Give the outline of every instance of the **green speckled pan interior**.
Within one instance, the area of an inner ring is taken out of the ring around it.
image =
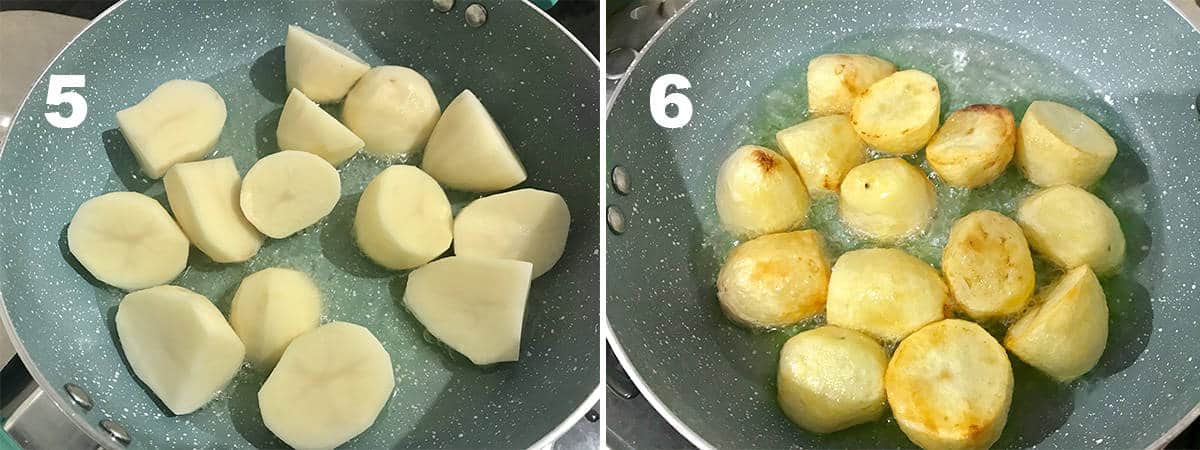
[[[350,226],[361,189],[385,165],[359,154],[342,168],[343,197],[331,215],[312,229],[284,240],[269,240],[255,258],[244,264],[215,264],[194,249],[188,270],[175,282],[210,297],[225,311],[242,276],[275,265],[309,272],[326,296],[325,318],[366,325],[385,345],[395,366],[396,390],[375,425],[346,445],[363,448],[422,447],[527,447],[537,442],[578,411],[598,387],[598,271],[597,188],[599,127],[598,63],[533,6],[516,0],[484,1],[489,19],[481,29],[467,26],[461,0],[450,13],[435,12],[430,1],[291,1],[219,2],[206,0],[185,3],[129,1],[91,25],[50,67],[48,74],[86,74],[89,116],[82,126],[66,131],[45,122],[47,79],[39,81],[15,122],[0,161],[0,287],[8,319],[26,362],[63,407],[91,427],[108,417],[127,427],[136,448],[284,446],[263,427],[255,396],[263,377],[244,369],[216,400],[190,416],[170,417],[130,372],[119,350],[112,322],[121,293],[92,280],[66,251],[65,228],[78,204],[91,197],[117,189],[144,192],[165,202],[162,184],[143,179],[115,122],[115,112],[137,102],[160,83],[177,77],[209,82],[225,99],[229,114],[215,156],[232,155],[243,174],[259,157],[276,151],[275,129],[286,94],[282,46],[288,24],[297,24],[343,44],[374,65],[393,64],[415,68],[429,79],[443,107],[462,89],[472,89],[489,109],[526,166],[530,178],[521,185],[562,193],[574,218],[565,254],[556,266],[532,284],[519,362],[479,368],[435,343],[399,302],[405,285],[405,274],[382,270],[357,252]],[[65,383],[76,383],[91,393],[96,407],[85,412],[62,400]],[[450,192],[457,209],[474,196]]]
[[[1200,398],[1200,264],[1196,258],[1200,245],[1200,111],[1200,35],[1163,1],[1106,2],[1033,0],[1010,2],[928,0],[893,2],[695,0],[649,45],[612,101],[607,123],[609,166],[623,165],[632,181],[628,196],[609,189],[607,202],[623,211],[626,232],[608,237],[608,320],[619,354],[657,408],[696,444],[721,448],[848,447],[912,447],[891,417],[825,436],[806,433],[787,420],[776,405],[774,382],[779,349],[789,336],[818,322],[769,333],[750,332],[723,317],[716,298],[715,275],[734,240],[722,232],[713,203],[718,165],[740,144],[758,143],[775,148],[774,132],[806,118],[805,69],[810,58],[823,53],[866,53],[929,72],[941,82],[943,116],[973,103],[1001,103],[1020,117],[1033,99],[1053,100],[1075,106],[1105,126],[1118,143],[1118,157],[1104,178],[1093,190],[1114,208],[1128,240],[1125,270],[1103,281],[1111,313],[1108,347],[1095,370],[1070,385],[1059,385],[1012,357],[1016,381],[1011,412],[997,448],[1137,448],[1155,445],[1196,414]],[[974,209],[989,208],[1012,214],[1014,197],[1026,194],[1032,187],[1012,168],[995,184],[970,192],[939,187],[939,217],[925,238],[907,241],[900,246],[935,264],[952,221]],[[671,72],[686,76],[693,86],[685,91],[696,111],[688,126],[670,131],[652,121],[646,101],[655,78]],[[809,223],[825,233],[834,254],[869,245],[837,230],[836,199],[815,200]]]

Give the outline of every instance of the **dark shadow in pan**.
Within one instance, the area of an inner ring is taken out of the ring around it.
[[[319,238],[321,247],[321,251],[325,258],[339,268],[354,276],[366,278],[381,278],[389,276],[392,272],[376,264],[362,253],[356,242],[353,230],[353,225],[360,194],[356,194],[342,196],[331,212],[325,219],[324,225],[321,229]]]
[[[1010,358],[1015,382],[1008,418],[1004,431],[993,448],[1026,448],[1036,445],[1050,436],[1067,422],[1074,410],[1073,389],[1070,384],[1061,383],[1045,375],[1010,354]]]
[[[286,444],[272,434],[263,421],[258,401],[258,392],[268,376],[250,369],[243,369],[243,373],[236,376],[230,388],[228,405],[229,415],[234,428],[240,436],[257,448],[288,448]]]
[[[274,103],[283,104],[286,100],[288,93],[285,71],[285,46],[278,46],[268,51],[254,61],[250,68],[249,76],[253,85],[263,97]]]
[[[256,154],[259,159],[279,151],[276,131],[282,112],[282,108],[277,108],[265,114],[256,121],[255,128],[255,138]]]
[[[62,228],[58,242],[60,253],[62,257],[72,269],[91,285],[97,288],[108,290],[110,287],[97,279],[90,273],[70,251],[68,239],[68,233],[69,223]]]
[[[118,177],[127,190],[134,192],[145,192],[155,181],[144,176],[138,163],[124,136],[118,128],[106,130],[102,134],[102,140],[114,174]]]
[[[119,307],[115,305],[108,308],[105,314],[105,322],[115,349],[119,349],[118,353],[123,363],[122,367],[127,371],[129,378],[135,381],[140,388],[144,391],[146,395],[160,411],[165,417],[174,417],[176,416],[154,393],[145,383],[133,373],[131,366],[121,346],[116,324],[115,317]]]

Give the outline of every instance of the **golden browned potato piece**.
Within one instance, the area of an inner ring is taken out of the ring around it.
[[[778,369],[778,401],[782,410],[794,422],[804,429],[818,433],[829,433],[878,419],[883,414],[885,402],[884,377],[888,359],[883,347],[870,337],[859,332],[832,326],[824,326],[795,335],[787,341],[781,350]]]
[[[1085,187],[1094,183],[1102,177],[1115,157],[1117,150],[1115,142],[1102,126],[1078,110],[1058,103],[1046,101],[1035,101],[1028,107],[1019,127],[1015,155],[1017,166],[1032,183],[1041,186],[1068,184]]]
[[[885,387],[889,404],[900,428],[913,442],[925,449],[986,449],[997,440],[1005,425],[1011,402],[1014,381],[1011,366],[1004,348],[980,326],[964,320],[948,319],[924,327],[901,342],[888,365],[885,377]]]
[[[798,228],[806,222],[810,201],[807,189],[799,176],[784,157],[767,148],[749,145],[739,148],[724,161],[718,172],[716,192],[717,212],[725,229],[733,235],[744,238],[752,238],[765,234],[787,231]]]
[[[811,193],[822,191],[829,192],[837,192],[846,173],[852,168],[865,162],[867,158],[866,144],[854,131],[847,116],[838,114],[809,120],[780,131],[775,136],[782,153],[791,161]]]
[[[926,156],[933,170],[950,185],[969,188],[985,185],[993,181],[1002,174],[1013,157],[1016,131],[1012,113],[1005,106],[988,104],[970,106],[952,113],[930,140],[926,148]]]
[[[773,328],[791,325],[820,313],[824,307],[830,272],[821,234],[812,230],[765,235],[738,245],[732,250],[719,273],[717,282],[718,298],[722,308],[729,318],[743,325],[756,328]]]
[[[941,264],[951,295],[961,310],[974,320],[985,320],[1007,316],[1021,311],[1027,305],[1035,286],[1035,272],[1029,247],[1019,225],[1004,215],[990,210],[980,210],[971,213],[957,221],[952,227],[947,244],[943,251]]]
[[[1043,255],[1063,269],[1071,269],[1083,265],[1088,265],[1099,274],[1111,273],[1122,263],[1125,251],[1125,239],[1115,214],[1101,199],[1082,189],[1071,185],[1061,185],[1041,190],[1025,199],[1018,208],[1017,217],[1032,248]]]
[[[947,298],[946,288],[936,269],[899,249],[863,249],[845,253],[834,264],[828,287],[826,317],[829,324],[861,331],[885,341],[898,341],[926,324],[943,319]]]
[[[877,81],[895,72],[896,68],[892,63],[874,56],[859,54],[825,54],[810,60],[807,72],[807,84],[810,112],[814,115],[837,114],[845,114],[849,113],[855,99]]]
[[[893,242],[906,236],[922,232],[932,220],[937,201],[936,193],[932,184],[921,170],[898,158],[886,158],[869,162],[855,167],[848,172],[840,187],[839,212],[844,222],[853,229],[879,242]]]
[[[855,102],[851,110],[850,119],[855,131],[870,145],[882,151],[894,154],[912,154],[923,148],[937,129],[940,115],[940,93],[937,80],[928,74],[917,70],[905,70],[893,74],[871,85]]]
[[[1069,382],[1091,370],[1098,362],[1106,346],[1109,313],[1104,292],[1095,275],[1087,265],[1069,271],[1046,291],[1043,302],[1029,311],[1010,328],[1004,339],[1004,345],[1023,361],[1062,382]]]

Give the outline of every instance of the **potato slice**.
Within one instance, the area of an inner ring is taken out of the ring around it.
[[[803,180],[810,193],[827,192],[838,192],[842,181],[848,171],[854,167],[867,161],[866,145],[854,131],[847,116],[839,114],[809,120],[780,131],[775,135],[782,154],[789,159]]]
[[[532,264],[522,261],[462,256],[454,256],[435,261],[409,273],[404,296],[405,306],[435,337],[479,365],[518,360],[520,353],[521,331],[531,278]]]
[[[1051,186],[1067,184],[1083,187],[1093,184],[1102,177],[1114,159],[1117,151],[1115,141],[1102,126],[1078,110],[1058,103],[1046,101],[1035,101],[1027,109],[1019,128],[1015,154],[1017,166],[1032,183],[1041,186]]]
[[[334,166],[340,164],[363,148],[366,144],[345,126],[297,89],[292,89],[283,109],[276,132],[278,145],[281,150],[302,151],[318,155]]]
[[[1015,124],[1012,112],[1003,106],[987,104],[983,105],[972,105],[952,113],[930,140],[926,148],[926,156],[933,170],[950,185],[967,188],[985,185],[997,179],[1004,171],[1013,157],[1015,141]]]
[[[181,415],[193,412],[208,402],[225,386],[241,368],[244,354],[244,346],[219,310],[204,296],[178,286],[164,285],[130,293],[121,300],[114,320],[122,350],[133,372],[174,414]]]
[[[332,322],[296,337],[287,347],[277,365],[258,392],[258,399],[264,425],[285,443],[296,449],[333,449],[367,430],[374,422],[392,394],[396,382],[390,355],[374,335],[364,327],[346,322]]]
[[[892,74],[871,85],[855,102],[850,113],[850,120],[855,130],[866,143],[882,151],[894,154],[912,154],[923,148],[937,129],[940,115],[940,93],[937,80],[928,74],[917,70],[906,70]]]
[[[901,342],[892,357],[885,374],[885,386],[888,402],[900,428],[914,443],[926,449],[986,449],[997,440],[1006,423],[1014,384],[1011,366],[1004,348],[980,326],[963,320],[948,319],[924,327]]]
[[[101,195],[83,203],[72,218],[67,230],[68,246],[72,255],[99,281],[127,291],[142,289],[167,283],[174,279],[185,269],[189,251],[189,239],[162,206],[156,200],[140,193],[128,192],[114,192]]]
[[[309,32],[298,26],[293,25],[288,27],[284,53],[286,77],[289,88],[300,90],[309,98],[318,103],[336,103],[342,99],[360,77],[370,69],[369,65],[356,55],[344,47],[325,38]]]
[[[765,234],[793,230],[805,224],[809,209],[810,199],[804,183],[785,158],[767,148],[747,145],[739,148],[722,163],[717,177],[716,198],[717,211],[724,228],[733,235],[744,238],[751,238]]]
[[[941,264],[952,298],[967,315],[976,320],[988,320],[1012,315],[1024,309],[1034,291],[1035,281],[1035,272],[1029,248],[1020,226],[1006,216],[990,210],[980,210],[971,213],[954,223],[942,255]]]
[[[225,263],[247,261],[258,252],[264,239],[262,234],[247,221],[240,207],[241,178],[231,156],[217,159],[177,164],[168,171],[163,180],[170,206],[181,228],[195,246],[216,262]]]
[[[176,163],[201,160],[212,151],[217,142],[227,116],[225,101],[211,86],[203,82],[187,80],[171,80],[159,86],[140,102],[116,113],[117,124],[130,147],[144,174],[152,179],[159,179]]]
[[[1017,212],[1017,219],[1033,249],[1040,253],[1063,269],[1071,269],[1083,265],[1088,265],[1099,274],[1112,273],[1122,263],[1125,252],[1125,238],[1115,214],[1101,199],[1082,189],[1071,185],[1062,185],[1041,190],[1022,201]]]
[[[513,259],[533,263],[532,275],[535,279],[551,269],[563,254],[567,240],[571,219],[566,202],[558,194],[534,189],[523,189],[482,198],[474,201],[462,209],[454,220],[453,239],[455,255]]]
[[[862,333],[833,326],[825,326],[795,335],[785,343],[780,353],[778,372],[778,401],[782,410],[794,422],[807,430],[818,433],[830,433],[878,419],[882,416],[885,404],[884,377],[888,357],[881,345]]]
[[[262,158],[248,171],[243,181],[240,196],[240,204],[246,219],[264,234],[273,238],[282,239],[316,223],[330,213],[340,198],[341,192],[341,180],[337,170],[324,159],[311,153],[296,151],[283,151]]]
[[[380,265],[395,270],[410,269],[427,263],[446,251],[451,244],[453,221],[450,203],[443,190],[433,179],[416,167],[403,165],[394,165],[384,170],[371,181],[363,192],[357,207],[354,224],[356,242],[365,255]]]
[[[492,192],[509,188],[526,180],[526,172],[505,136],[478,98],[469,90],[464,90],[447,106],[430,135],[420,167],[441,183],[452,189],[474,192]]]
[[[1085,265],[1071,270],[1048,288],[1043,298],[1043,302],[1029,311],[1009,328],[1003,344],[1023,361],[1062,382],[1069,382],[1090,371],[1098,362],[1106,346],[1108,331],[1109,312],[1104,292],[1091,268]]]
[[[887,243],[894,242],[908,236],[924,232],[933,217],[937,202],[936,192],[932,184],[921,170],[898,158],[886,158],[872,161],[853,168],[847,174],[841,186],[839,201],[839,212],[843,221],[853,229],[878,242]]]
[[[428,81],[419,73],[409,68],[397,66],[382,66],[373,68],[364,75],[346,96],[342,110],[342,120],[351,131],[365,142],[365,152],[386,160],[401,159],[413,154],[424,147],[441,113],[438,101]]]
[[[877,248],[850,251],[842,255],[833,266],[828,288],[826,319],[829,324],[860,331],[885,341],[898,341],[925,325],[943,319],[947,298],[946,288],[939,274],[933,267],[901,250]]]
[[[310,278],[303,272],[281,268],[267,268],[245,277],[239,285],[231,304],[229,322],[246,347],[247,358],[258,370],[267,371],[273,368],[289,344],[294,338],[319,326],[321,310],[321,294]]]
[[[854,101],[874,83],[894,73],[897,69],[892,63],[874,56],[859,54],[824,54],[810,60],[807,70],[807,90],[810,113],[814,115],[839,114],[847,114],[851,111]]]
[[[766,235],[741,243],[731,251],[718,276],[717,283],[718,299],[727,317],[743,325],[756,328],[774,328],[788,326],[820,313],[824,307],[830,272],[822,237],[816,230],[806,230]]]

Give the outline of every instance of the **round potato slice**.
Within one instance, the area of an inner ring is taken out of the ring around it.
[[[884,376],[888,358],[882,346],[870,337],[858,332],[833,326],[825,326],[798,334],[787,341],[781,350],[778,371],[778,401],[782,410],[794,422],[810,432],[830,433],[882,417],[885,403]]]
[[[928,74],[917,70],[905,70],[890,75],[871,85],[855,102],[850,113],[851,124],[862,139],[872,146],[882,151],[894,154],[912,154],[923,148],[937,129],[940,113],[940,93],[937,80]]]
[[[821,235],[813,229],[793,232],[765,235],[743,243],[732,250],[718,275],[717,287],[720,304],[728,317],[738,323],[754,328],[773,328],[791,325],[820,313],[824,306],[830,272]]]
[[[1078,110],[1062,104],[1046,101],[1035,101],[1028,108],[1020,124],[1015,154],[1017,166],[1032,183],[1041,186],[1051,186],[1067,184],[1083,187],[1091,185],[1102,177],[1115,157],[1117,150],[1115,142],[1102,126]]]
[[[419,73],[409,68],[397,66],[380,66],[371,69],[362,76],[346,96],[342,110],[342,120],[349,129],[365,143],[365,151],[374,156],[387,160],[402,158],[412,154],[424,147],[441,113],[440,105],[428,81]]]
[[[340,198],[341,190],[340,175],[332,165],[321,157],[312,153],[297,151],[282,151],[262,158],[252,166],[243,179],[240,194],[240,205],[246,219],[265,235],[278,239],[287,237],[318,222],[331,212]]]
[[[849,113],[855,100],[872,84],[896,71],[895,65],[878,57],[860,54],[824,54],[810,60],[807,70],[807,90],[810,113],[814,115],[837,114],[845,114]]]
[[[526,261],[533,264],[532,275],[535,279],[550,270],[563,254],[567,241],[571,219],[567,204],[561,196],[555,193],[533,189],[521,189],[514,191],[492,195],[474,201],[462,209],[454,220],[453,239],[454,253],[459,256],[476,256]]]
[[[189,239],[158,201],[143,194],[131,192],[114,192],[101,195],[82,203],[67,228],[68,247],[72,255],[98,280],[120,289],[131,291],[164,284],[176,278],[185,269],[189,251]]]
[[[396,270],[408,269],[420,266],[432,260],[447,250],[452,242],[453,222],[450,203],[444,192],[434,179],[416,167],[404,165],[394,165],[384,170],[371,181],[363,192],[356,211],[354,226],[356,241],[363,253],[379,265]]]
[[[857,250],[845,253],[834,264],[829,282],[826,309],[826,317],[829,324],[860,331],[885,341],[898,341],[925,325],[943,319],[947,299],[946,288],[938,273],[933,267],[901,250],[877,248]]]
[[[990,210],[979,210],[971,213],[957,221],[952,227],[947,244],[943,251],[941,264],[952,298],[967,315],[976,320],[985,320],[1007,316],[1019,312],[1025,308],[1034,290],[1035,282],[1035,272],[1029,247],[1019,225],[1004,215]]]
[[[139,103],[117,112],[116,118],[119,129],[126,140],[143,173],[150,178],[159,179],[176,163],[201,160],[212,151],[218,141],[227,116],[227,107],[219,93],[206,83],[189,80],[170,80],[157,87]]]
[[[756,146],[743,146],[738,149],[723,162],[717,176],[716,205],[721,221],[727,231],[739,237],[751,238],[765,234],[786,231],[800,227],[806,222],[810,203],[808,192],[802,180],[785,158],[767,148]]]
[[[309,276],[302,272],[281,268],[267,268],[245,277],[238,287],[231,304],[229,322],[246,347],[246,358],[259,370],[269,372],[278,361],[290,342],[296,337],[317,327],[320,323],[321,305],[321,294]]]
[[[923,232],[932,219],[937,202],[936,192],[932,184],[921,170],[898,158],[886,158],[869,162],[851,169],[842,182],[839,201],[839,211],[843,221],[853,229],[879,242],[893,242],[907,236]]]
[[[1099,274],[1111,273],[1121,264],[1125,253],[1125,238],[1115,214],[1101,199],[1082,189],[1071,185],[1062,185],[1039,191],[1024,200],[1018,208],[1017,217],[1033,249],[1040,253],[1063,269],[1071,269],[1083,265],[1088,265]]]
[[[803,180],[810,193],[825,192],[837,192],[846,173],[854,167],[867,161],[866,143],[861,140],[851,127],[848,117],[840,114],[808,120],[776,133],[776,139],[782,152],[791,162]]]
[[[1010,327],[1004,339],[1004,345],[1023,361],[1062,382],[1069,382],[1091,370],[1098,362],[1106,346],[1109,315],[1105,294],[1095,275],[1087,265],[1076,268],[1066,273],[1047,290],[1042,303],[1032,309]]]
[[[1013,157],[1015,141],[1015,124],[1012,112],[1003,106],[987,104],[983,105],[972,105],[952,113],[942,126],[930,140],[926,148],[926,156],[933,170],[950,185],[969,188],[985,185],[993,181],[1002,174]]]

